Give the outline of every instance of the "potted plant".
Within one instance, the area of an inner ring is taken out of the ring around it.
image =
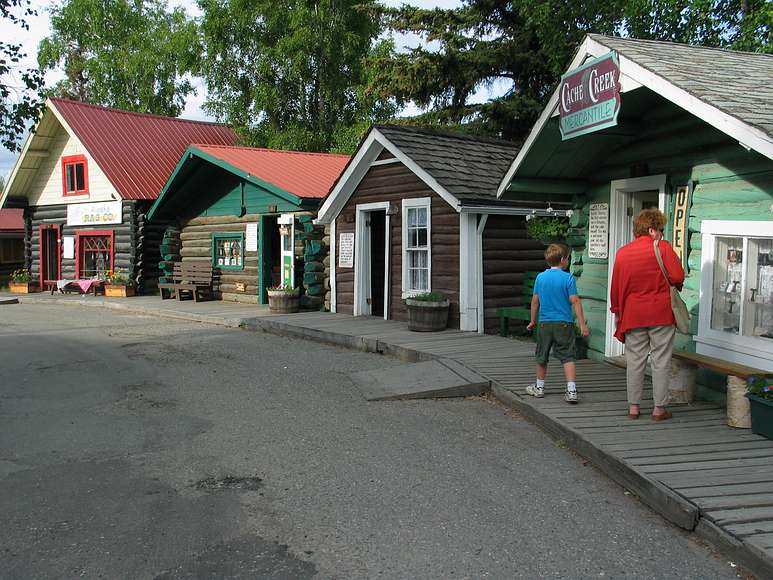
[[[295,288],[281,285],[274,287],[268,288],[267,293],[268,293],[269,307],[270,311],[276,313],[295,313],[299,311],[300,303],[300,288]]]
[[[450,303],[446,296],[440,292],[430,292],[415,295],[410,297],[405,300],[408,312],[408,327],[410,331],[427,332],[444,330],[447,326],[448,322],[449,307]]]
[[[567,218],[552,216],[527,216],[527,221],[526,226],[529,237],[539,241],[545,245],[558,242],[564,242],[569,231],[569,219]]]
[[[752,376],[747,379],[747,391],[746,395],[750,402],[751,416],[751,428],[753,433],[766,437],[773,440],[773,377],[756,376]]]
[[[13,293],[27,294],[36,291],[36,286],[31,280],[31,276],[28,269],[17,269],[10,274],[9,279],[9,290]]]
[[[135,295],[135,289],[128,277],[121,269],[108,271],[105,277],[105,284],[104,288],[106,297],[130,297]]]

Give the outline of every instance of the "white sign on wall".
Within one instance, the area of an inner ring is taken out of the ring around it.
[[[354,243],[355,233],[341,233],[339,236],[339,243],[338,266],[342,268],[352,268],[354,263]]]
[[[258,252],[258,223],[246,223],[245,247],[245,251],[250,252]]]
[[[67,206],[67,226],[97,226],[107,224],[118,224],[122,223],[122,205],[121,201],[113,201],[111,202],[85,203],[83,204],[71,204]]]
[[[590,208],[588,242],[588,258],[607,259],[608,257],[609,221],[609,203],[591,203]]]
[[[75,236],[62,236],[63,246],[63,259],[75,259],[75,250],[74,252],[75,244]]]

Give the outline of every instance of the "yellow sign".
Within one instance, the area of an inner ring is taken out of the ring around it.
[[[688,223],[690,207],[691,188],[688,186],[682,186],[676,189],[673,217],[673,228],[672,245],[674,250],[679,257],[686,269],[687,266],[687,260],[689,236],[688,231]]]

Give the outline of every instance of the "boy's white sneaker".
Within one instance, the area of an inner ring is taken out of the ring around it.
[[[579,401],[578,394],[576,390],[571,391],[567,390],[565,393],[565,401],[568,403],[573,404],[577,404]]]
[[[538,398],[544,398],[544,387],[541,387],[534,383],[528,386],[527,386],[525,390],[527,394],[531,395]]]

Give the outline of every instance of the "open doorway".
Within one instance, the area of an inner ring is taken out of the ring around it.
[[[621,247],[633,240],[633,221],[638,213],[643,209],[656,207],[665,213],[666,209],[666,174],[646,177],[612,181],[610,195],[609,219],[608,290],[611,285],[611,281],[616,251]],[[605,357],[612,362],[621,363],[624,352],[624,345],[614,337],[615,327],[615,317],[607,307],[605,346]],[[609,303],[609,294],[607,298]]]
[[[39,231],[40,239],[40,286],[43,287],[44,280],[57,280],[61,279],[61,264],[60,237],[61,225],[41,226]]]
[[[389,202],[378,202],[378,203],[358,205],[356,214],[355,281],[354,315],[370,315],[388,319],[389,289]]]

